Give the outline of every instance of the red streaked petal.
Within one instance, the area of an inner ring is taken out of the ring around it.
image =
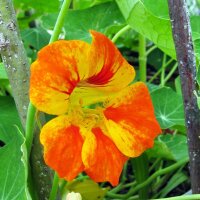
[[[124,88],[133,80],[135,75],[135,71],[133,67],[125,60],[119,51],[111,41],[104,35],[95,31],[91,31],[92,37],[93,38],[89,55],[88,63],[89,72],[88,76],[80,81],[77,86],[74,90],[70,98],[72,102],[80,101],[78,99],[82,99],[83,106],[85,106],[96,103],[105,101],[106,98],[111,94],[119,91]]]
[[[123,57],[119,51],[111,41],[107,37],[100,33],[95,31],[91,31],[92,37],[93,38],[91,46],[91,56],[90,60],[92,68],[90,70],[90,76],[92,76],[88,78],[87,82],[91,84],[100,85],[108,87],[114,87],[116,91],[122,88],[127,86],[134,78],[135,74],[134,68],[130,65],[128,63]]]
[[[88,75],[89,71],[88,65],[86,61],[85,57],[88,57],[88,53],[90,45],[84,42],[80,41],[67,41],[61,40],[48,45],[38,52],[38,59],[32,64],[31,68],[30,91],[30,100],[39,110],[50,114],[54,114],[58,115],[63,114],[67,111],[69,96],[72,92],[76,86],[80,79]]]
[[[147,88],[144,83],[139,82],[125,89],[117,94],[109,100],[109,106],[105,109],[104,114],[106,119],[105,120],[106,127],[108,131],[107,134],[113,141],[121,152],[125,155],[130,157],[134,157],[138,156],[142,153],[148,148],[150,148],[153,146],[153,142],[156,136],[161,133],[160,127],[156,119],[154,114],[154,110],[150,96]]]
[[[126,162],[127,158],[127,157],[122,154],[117,148],[113,142],[106,136],[103,134],[100,128],[95,128],[91,131],[93,132],[92,143],[88,141],[92,139],[90,137],[87,142],[87,138],[83,146],[82,156],[84,164],[86,168],[85,170],[86,172],[94,181],[99,182],[109,181],[114,187],[118,184],[120,175],[122,171],[124,163]]]
[[[82,137],[79,132],[79,128],[70,124],[68,117],[63,115],[53,119],[44,126],[41,131],[40,140],[44,148],[44,157],[46,164],[57,172],[61,178],[65,178],[68,182],[69,181],[73,180],[78,174],[84,170],[84,167],[82,162],[81,153],[82,149],[83,141]]]

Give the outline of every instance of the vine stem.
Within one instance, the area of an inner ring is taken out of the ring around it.
[[[29,103],[27,115],[26,128],[26,139],[27,155],[29,159],[30,155],[32,145],[33,137],[33,136],[35,121],[36,108],[34,107],[32,103]]]
[[[52,189],[50,195],[49,200],[55,200],[56,198],[57,193],[59,184],[59,178],[56,172],[55,172],[54,176]]]
[[[166,60],[166,54],[163,55],[163,60],[161,70],[161,78],[160,85],[163,87],[165,83],[164,84],[165,74]]]
[[[50,39],[50,43],[51,43],[57,40],[62,29],[64,23],[64,19],[68,11],[71,1],[72,0],[64,0],[64,1],[59,14],[54,28],[53,33]]]
[[[154,80],[158,77],[156,76],[160,76],[158,75],[162,72],[162,68],[160,68],[152,77],[148,82],[150,83],[154,81],[152,80]],[[167,66],[173,62],[173,61],[172,57],[165,65],[165,67],[169,67]]]
[[[111,40],[114,44],[120,36],[130,29],[131,29],[131,26],[130,25],[126,25],[126,26],[122,28],[122,29],[117,32]]]
[[[152,53],[157,47],[158,46],[154,45],[146,51],[146,55],[147,57],[150,53],[151,55],[151,51]]]
[[[131,162],[133,170],[137,184],[140,184],[144,182],[148,177],[148,163],[149,165],[147,156],[144,152],[142,155],[136,158],[131,159]],[[139,199],[148,199],[148,190],[149,190],[147,186],[146,187],[142,187],[139,191]]]
[[[109,193],[109,197],[110,196],[112,195],[113,198],[126,199],[128,199],[130,197],[142,188],[147,186],[148,185],[159,176],[164,175],[162,174],[166,174],[180,167],[181,166],[185,165],[189,160],[188,158],[185,158],[181,160],[172,165],[165,168],[161,169],[158,171],[157,171],[153,174],[147,179],[142,183],[137,185],[130,189],[128,193],[124,194],[115,194]]]
[[[164,82],[164,84],[168,81],[177,69],[178,65],[177,62],[170,71],[166,77],[163,82]]]
[[[27,118],[26,125],[26,143],[28,158],[29,160],[32,145],[33,141],[34,132],[35,118],[36,111],[37,111],[33,104],[30,101],[28,108]],[[71,0],[64,0],[59,14],[56,22],[54,30],[49,43],[51,43],[57,40],[61,31],[62,27],[64,23],[64,19],[69,7]],[[58,185],[56,181],[53,182],[52,190],[53,194],[56,193],[57,193],[58,187]],[[57,179],[57,175],[55,173],[54,178],[55,179]]]
[[[33,140],[33,133],[35,121],[35,117],[36,109],[32,103],[30,102],[29,104],[27,117],[26,130],[26,143],[27,149],[29,153],[28,155],[30,154],[32,142]],[[71,0],[65,0],[63,3],[62,7],[56,22],[54,30],[49,43],[51,43],[57,40],[59,36],[59,34],[62,28],[64,22],[64,18],[66,14],[68,9],[71,2]]]
[[[147,60],[146,51],[146,40],[144,36],[140,34],[139,35],[139,69],[140,81],[145,82],[146,82],[147,72],[147,68],[146,64]]]
[[[179,196],[166,198],[152,199],[153,200],[195,200],[200,199],[200,194],[192,194],[194,195],[189,195]]]
[[[151,183],[154,179],[155,181],[155,178],[163,174],[165,174],[171,172],[171,171],[176,169],[180,166],[182,166],[182,165],[187,163],[189,160],[190,159],[187,158],[183,159],[176,163],[168,167],[161,169],[160,170],[156,172],[152,175],[145,181],[143,183],[139,184],[129,192],[128,191],[128,196],[132,195],[133,194],[137,191]]]

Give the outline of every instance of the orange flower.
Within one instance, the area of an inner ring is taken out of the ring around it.
[[[152,147],[154,138],[161,132],[159,125],[155,118],[152,104],[148,90],[144,83],[140,82],[128,86],[134,78],[135,74],[134,68],[130,65],[127,62],[109,39],[102,34],[91,30],[93,40],[91,44],[76,40],[72,41],[66,41],[62,40],[46,46],[38,54],[38,59],[31,65],[30,98],[32,103],[41,111],[59,116],[48,122],[42,129],[40,139],[44,147],[44,154],[45,162],[58,173],[60,177],[69,181],[75,178],[80,172],[85,171],[95,182],[109,181],[113,186],[118,184],[120,174],[124,164],[129,157],[137,157],[147,149]]]

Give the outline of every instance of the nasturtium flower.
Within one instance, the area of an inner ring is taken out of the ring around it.
[[[82,171],[86,172],[94,181],[99,182],[108,181],[114,186],[118,184],[120,174],[124,164],[129,157],[136,157],[140,155],[147,149],[152,147],[154,139],[161,131],[160,127],[155,117],[152,102],[147,88],[145,84],[141,82],[130,84],[133,80],[135,75],[135,70],[122,56],[118,50],[110,40],[102,34],[91,30],[92,39],[92,43],[89,44],[83,41],[75,40],[70,41],[60,40],[48,45],[39,51],[37,60],[31,65],[30,95],[30,99],[37,109],[46,113],[58,116],[44,125],[41,131],[40,140],[44,148],[44,158],[46,163],[58,173],[60,177],[69,181],[73,179]]]

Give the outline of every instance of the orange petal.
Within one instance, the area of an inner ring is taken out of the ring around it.
[[[101,182],[108,181],[114,186],[118,185],[120,175],[122,171],[124,163],[126,162],[127,158],[127,157],[122,154],[117,148],[111,140],[103,134],[100,128],[95,128],[92,130],[93,134],[92,140],[91,137],[85,140],[85,142],[83,146],[82,156],[85,167],[85,170],[88,175],[96,182]]]
[[[105,116],[105,122],[107,130],[107,134],[113,141],[120,151],[125,155],[130,157],[134,157],[138,156],[142,153],[148,148],[150,148],[153,146],[153,142],[155,138],[161,131],[160,127],[156,119],[154,114],[154,110],[150,96],[147,88],[144,83],[139,82],[139,83],[134,84],[120,92],[108,100],[109,104],[104,112]]]
[[[75,126],[69,124],[69,120],[68,117],[63,115],[59,117],[55,118],[49,122],[42,128],[40,138],[41,142],[44,147],[44,158],[47,165],[48,165],[58,173],[61,178],[65,178],[68,182],[69,181],[73,180],[79,173],[83,171],[84,168],[81,157],[81,153],[83,142],[83,140],[79,132],[79,128]]]
[[[61,40],[48,45],[38,52],[38,59],[32,64],[31,68],[30,91],[30,98],[32,103],[40,110],[47,113],[52,114],[64,114],[67,110],[68,106],[69,96],[72,92],[76,86],[76,85],[83,77],[87,77],[89,68],[85,58],[88,57],[88,53],[90,45],[84,42],[80,41],[67,41]]]

